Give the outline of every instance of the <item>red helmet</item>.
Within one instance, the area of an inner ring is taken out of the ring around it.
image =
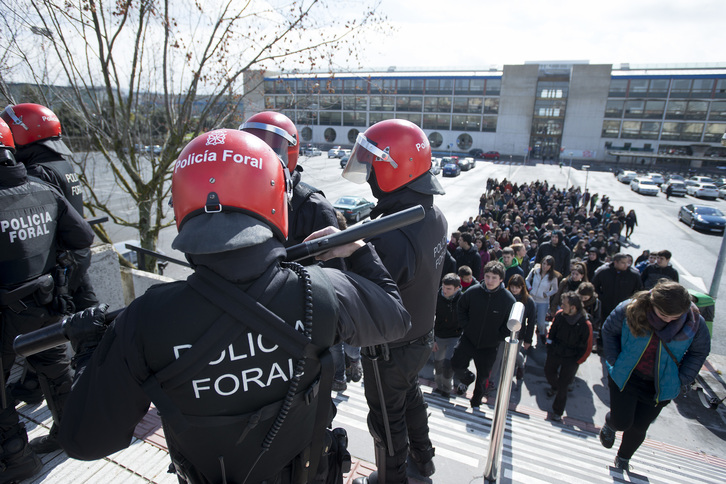
[[[294,171],[297,164],[299,151],[298,140],[298,132],[293,122],[286,115],[276,112],[267,111],[253,115],[239,127],[239,129],[253,134],[266,142],[280,157],[287,167],[290,173]]]
[[[59,137],[61,134],[61,125],[56,115],[48,108],[41,105],[29,103],[12,105],[7,106],[1,116],[10,127],[16,144],[19,146],[27,145],[44,139]]]
[[[272,149],[264,142],[251,134],[236,130],[220,129],[200,135],[190,142],[182,151],[174,165],[172,179],[172,203],[179,235],[172,246],[184,252],[195,254],[221,252],[259,243],[273,236],[284,242],[288,232],[288,201],[291,197],[291,182],[281,162]]]
[[[13,153],[15,150],[15,146],[13,137],[11,131],[9,127],[4,120],[0,119],[0,148],[10,149]]]
[[[443,189],[431,172],[431,150],[427,136],[419,127],[410,121],[399,119],[389,119],[377,123],[358,136],[348,162],[343,173],[344,177],[356,183],[365,183],[370,174],[370,169],[374,171],[379,188],[386,193],[394,191],[404,186],[408,186],[418,192],[430,194],[444,194]]]

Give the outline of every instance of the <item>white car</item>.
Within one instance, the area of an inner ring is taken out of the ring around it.
[[[340,151],[342,147],[340,146],[335,146],[328,151],[328,158],[339,158],[342,156],[338,156],[339,152]]]
[[[648,173],[647,176],[651,179],[659,186],[666,182],[662,174],[658,173]]]
[[[699,183],[707,183],[712,184],[715,182],[712,178],[704,176],[694,176],[688,179],[692,181]]]
[[[619,174],[617,178],[620,182],[628,184],[636,177],[637,177],[637,173],[633,171],[628,171],[626,170]]]
[[[687,192],[688,194],[698,198],[707,198],[714,199],[718,198],[719,194],[718,188],[714,185],[710,183],[696,183],[692,185],[687,185]]]
[[[723,186],[719,187],[719,198],[722,198],[726,199],[726,185],[721,185]]]
[[[657,184],[651,178],[647,177],[636,177],[630,182],[630,186],[631,190],[644,195],[650,195],[657,196],[659,189]]]

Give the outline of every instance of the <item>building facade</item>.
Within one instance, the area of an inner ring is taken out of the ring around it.
[[[721,148],[721,139],[726,131],[726,66],[680,67],[590,65],[587,61],[506,65],[502,69],[462,72],[369,72],[293,75],[249,74],[256,82],[248,82],[246,117],[262,110],[282,111],[297,123],[302,142],[325,148],[333,145],[352,146],[358,133],[380,120],[394,118],[407,119],[422,127],[428,136],[434,151],[464,153],[474,148],[499,152],[504,160],[509,156],[518,158],[610,161],[623,156],[632,156],[652,164],[658,160],[692,166],[726,165],[726,148]]]

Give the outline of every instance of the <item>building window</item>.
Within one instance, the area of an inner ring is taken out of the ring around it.
[[[313,135],[313,132],[311,128],[306,126],[301,131],[301,136],[303,140],[307,142],[311,140]]]
[[[483,79],[470,79],[470,94],[476,95],[480,96],[484,94],[485,80]]]
[[[265,109],[268,110],[272,110],[275,108],[274,97],[275,96],[265,96]]]
[[[558,120],[546,119],[536,119],[533,123],[534,134],[544,136],[562,136],[562,122]]]
[[[484,114],[498,114],[499,104],[499,98],[484,98]]]
[[[466,98],[456,97],[458,98],[454,98],[453,107],[453,112],[456,113],[467,113],[468,111],[468,99]]]
[[[605,118],[621,118],[623,114],[624,105],[624,101],[620,100],[608,100],[606,105],[605,112]]]
[[[323,111],[319,111],[319,125],[325,125],[340,126],[342,122],[342,114],[339,112]]]
[[[666,112],[666,119],[684,119],[687,104],[686,101],[679,101],[669,100]]]
[[[409,121],[415,124],[420,127],[421,127],[421,114],[415,113],[397,113],[396,115],[396,119],[404,119]]]
[[[456,141],[457,147],[461,150],[466,151],[470,150],[473,143],[472,137],[469,134],[465,133],[458,136]]]
[[[640,138],[641,121],[623,121],[622,127],[621,138],[627,139]]]
[[[336,138],[337,135],[335,129],[331,128],[327,128],[324,132],[324,139],[328,142],[334,142]]]
[[[318,113],[315,111],[301,110],[296,111],[297,115],[295,123],[298,125],[314,125],[318,124],[317,119]]]
[[[720,79],[716,80],[716,86],[714,94],[714,97],[719,98],[726,98],[726,79]]]
[[[443,138],[441,134],[438,132],[432,132],[428,137],[430,144],[432,148],[437,148],[441,146],[443,142]]]
[[[370,96],[370,111],[382,111],[383,109],[382,105],[383,103],[383,97],[381,96]]]
[[[370,113],[369,115],[370,125],[372,125],[380,121],[388,119],[393,119],[394,117],[393,113]]]
[[[422,110],[423,98],[418,96],[408,97],[402,97],[400,96],[396,98],[396,111],[400,111],[421,112]]]
[[[497,126],[497,117],[493,116],[484,116],[482,119],[482,132],[496,132]]]
[[[680,134],[682,123],[668,122],[663,123],[663,127],[661,135],[661,140],[679,140]]]
[[[711,103],[711,107],[709,116],[709,120],[726,120],[726,101],[717,101]]]
[[[468,113],[473,114],[482,114],[483,99],[479,97],[474,98],[468,98]],[[498,106],[498,98],[497,100],[497,108]]]
[[[457,79],[455,82],[455,88],[454,95],[464,95],[469,94],[469,90],[470,80],[468,79]]]
[[[619,134],[620,128],[620,121],[605,120],[603,123],[602,133],[602,137],[607,138],[617,138]]]
[[[353,126],[366,127],[366,112],[343,112],[343,126]]]
[[[400,94],[409,94],[411,91],[411,81],[407,79],[399,79],[398,82],[397,93]]]
[[[341,96],[329,96],[325,95],[320,97],[320,110],[340,110],[342,106],[342,100]]]
[[[639,100],[629,100],[625,102],[625,118],[638,118],[642,117],[645,109],[645,101]],[[623,130],[625,132],[625,126]]]
[[[645,111],[643,115],[644,118],[655,119],[662,119],[665,106],[665,101],[648,100],[645,105]]]
[[[712,142],[717,143],[721,141],[722,137],[726,131],[726,124],[720,123],[710,123],[707,127],[704,136],[704,142]]]
[[[651,79],[649,88],[648,97],[657,97],[664,98],[668,97],[668,91],[670,80],[668,79]]]
[[[672,85],[671,92],[670,96],[680,98],[689,97],[691,89],[692,80],[688,79],[674,79]]]
[[[678,138],[682,141],[700,141],[703,133],[704,127],[704,123],[684,123],[680,138]]]
[[[652,139],[657,140],[659,135],[660,127],[661,123],[657,122],[644,122],[641,124],[640,139]]]
[[[438,94],[439,88],[439,80],[437,79],[426,79],[425,82],[425,90],[426,94]]]
[[[700,98],[710,98],[713,90],[714,84],[714,79],[693,79],[691,97]]]
[[[649,80],[647,79],[631,79],[629,89],[629,97],[642,97],[648,90]]]
[[[423,129],[450,130],[450,120],[451,116],[445,115],[428,114],[424,114],[423,119]]]
[[[348,140],[351,144],[355,144],[356,142],[357,137],[359,133],[359,130],[355,129],[350,129],[347,134]]]
[[[486,88],[485,95],[499,96],[501,89],[501,79],[487,79],[486,84]]]
[[[477,131],[477,132],[481,130],[481,117],[477,116],[466,116],[456,115],[452,117],[452,130],[469,131]]]
[[[624,79],[612,79],[609,90],[609,97],[626,97],[627,89],[628,85],[628,81]]]
[[[705,120],[707,115],[708,109],[708,102],[704,101],[689,101],[688,104],[685,116],[685,119]]]
[[[440,82],[439,90],[439,94],[444,94],[448,96],[452,95],[453,91],[454,81],[451,79],[441,79]]]
[[[421,95],[424,94],[424,81],[421,79],[415,79],[411,80],[411,94],[417,94]]]

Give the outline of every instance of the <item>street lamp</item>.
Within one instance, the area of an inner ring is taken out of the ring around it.
[[[573,152],[569,152],[570,160],[568,174],[566,186],[566,190],[569,188],[569,184],[571,172],[573,156]]]

